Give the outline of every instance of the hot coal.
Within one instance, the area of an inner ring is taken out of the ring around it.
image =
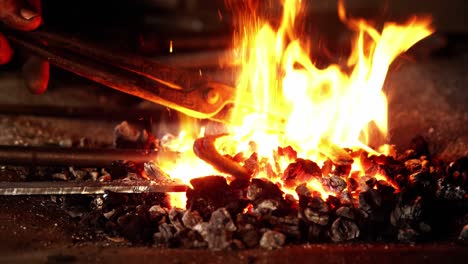
[[[363,151],[347,153],[354,157],[359,157],[365,173],[356,172],[349,174],[350,165],[338,166],[327,160],[321,168],[314,161],[297,158],[297,153],[290,147],[278,148],[276,155],[286,157],[293,161],[281,175],[273,175],[281,177],[285,185],[296,186],[297,201],[291,194],[285,194],[279,184],[264,178],[228,182],[223,176],[208,176],[191,180],[192,187],[187,192],[186,209],[170,208],[165,194],[122,194],[110,193],[100,196],[77,197],[78,201],[64,200],[60,197],[54,198],[68,212],[81,221],[83,225],[113,237],[122,237],[134,244],[151,244],[161,247],[206,248],[217,250],[259,248],[274,249],[290,244],[305,243],[346,243],[350,241],[414,243],[432,241],[467,241],[468,199],[467,192],[468,158],[462,158],[450,163],[444,162],[430,156],[421,139],[415,139],[410,150],[396,156],[370,155]],[[121,178],[141,178],[145,176],[152,179],[159,179],[167,177],[159,168],[156,163],[136,164],[120,161],[105,169],[100,168],[88,169],[70,167],[63,170],[52,169],[44,171],[41,175],[55,175],[56,179],[105,180]],[[246,159],[239,156],[233,157],[252,172],[268,166],[255,154]],[[323,196],[306,183],[312,180],[319,182],[327,192],[335,195]],[[386,176],[387,180],[380,179],[379,175]]]
[[[248,204],[247,200],[241,198],[238,194],[238,192],[228,185],[226,179],[221,176],[210,176],[206,177],[191,180],[191,185],[194,187],[186,192],[187,198],[187,208],[190,210],[199,212],[200,215],[205,221],[209,219],[212,213],[219,208],[225,207],[234,214],[241,212]]]
[[[310,180],[314,177],[322,177],[322,172],[319,166],[314,162],[310,160],[302,159],[296,159],[295,162],[289,164],[285,171],[283,176],[284,186],[290,188],[296,186],[301,183],[306,182]]]
[[[265,232],[264,232],[261,239],[260,240],[260,247],[267,249],[275,249],[280,248],[285,244],[286,236],[283,234],[279,232],[273,230],[269,230]]]
[[[338,217],[333,223],[330,229],[330,237],[332,241],[337,242],[343,242],[355,239],[359,237],[360,233],[359,227],[357,225],[353,220],[346,218],[342,217]]]

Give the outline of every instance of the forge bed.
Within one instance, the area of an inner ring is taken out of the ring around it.
[[[176,249],[164,249],[141,246],[131,246],[123,242],[114,242],[102,236],[95,236],[79,225],[68,215],[59,208],[47,197],[5,197],[0,200],[0,207],[2,211],[0,215],[0,263],[121,263],[125,262],[138,263],[152,262],[157,263],[305,263],[373,263],[377,261],[382,264],[399,262],[404,263],[466,263],[468,256],[468,251],[465,245],[454,243],[442,243],[417,245],[395,244],[344,244],[340,245],[324,244],[290,246],[279,250],[265,250],[219,251]]]
[[[277,263],[302,262],[337,263],[394,263],[398,261],[417,263],[439,262],[466,263],[468,259],[468,251],[466,245],[444,242],[436,244],[412,245],[372,245],[356,244],[334,245],[330,244],[295,246],[273,251],[257,250],[214,252],[206,250],[172,250],[131,245],[102,235],[97,235],[81,225],[48,197],[0,197],[0,263],[52,263],[99,262],[120,263],[129,259],[133,262],[147,261],[177,263]],[[468,154],[468,53],[465,49],[461,54],[439,58],[422,58],[417,62],[403,61],[400,67],[393,67],[385,85],[389,98],[390,140],[401,149],[405,149],[414,135],[422,135],[428,140],[431,152],[448,160]],[[108,146],[112,144],[113,128],[119,120],[105,120],[75,119],[21,115],[0,115],[0,145],[18,145],[69,144],[85,138],[98,146]],[[22,86],[22,82],[17,73],[0,71],[0,105],[18,104],[83,107],[122,108],[131,111],[149,105],[90,84],[65,76],[68,81],[52,80],[51,88],[44,96],[31,96]],[[24,169],[3,167],[0,170],[0,181],[13,181],[24,177]],[[157,112],[157,106],[148,106]]]

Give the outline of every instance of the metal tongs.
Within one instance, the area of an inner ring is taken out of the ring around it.
[[[234,88],[222,83],[212,81],[203,76],[168,67],[157,63],[151,60],[136,56],[117,52],[91,44],[79,39],[41,30],[34,32],[25,32],[9,31],[3,32],[12,44],[48,61],[54,65],[71,72],[101,84],[175,110],[196,118],[207,119],[224,122],[228,119],[229,111],[235,99],[235,92]]]

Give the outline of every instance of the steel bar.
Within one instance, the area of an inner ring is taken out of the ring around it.
[[[61,195],[84,194],[104,194],[105,192],[130,193],[172,192],[184,192],[187,190],[187,186],[179,182],[164,182],[160,183],[152,181],[145,181],[121,181],[103,182],[87,181],[81,182],[61,181],[39,182],[0,182],[0,195],[7,195],[11,196],[24,195]]]
[[[8,146],[0,146],[0,165],[43,166],[64,166],[91,167],[105,167],[111,165],[113,161],[122,160],[128,160],[139,163],[154,161],[157,155],[155,151],[128,149],[92,149],[70,148],[56,148],[34,147]]]

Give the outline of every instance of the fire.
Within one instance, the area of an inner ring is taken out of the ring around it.
[[[340,19],[356,33],[351,54],[346,65],[331,65],[323,69],[317,67],[311,60],[301,32],[295,32],[296,18],[301,15],[302,6],[300,0],[285,0],[283,6],[283,16],[279,26],[275,27],[258,16],[255,9],[240,15],[239,20],[241,26],[236,39],[237,55],[241,61],[241,70],[237,85],[237,105],[250,105],[248,112],[240,106],[235,109],[229,129],[231,135],[218,141],[219,150],[225,154],[234,155],[241,152],[247,157],[254,151],[267,163],[274,164],[274,176],[263,171],[258,171],[256,176],[281,181],[281,175],[292,160],[274,155],[279,146],[290,146],[297,151],[297,157],[312,160],[320,164],[327,159],[323,151],[331,145],[353,149],[362,149],[372,153],[378,153],[368,146],[370,128],[375,127],[385,138],[387,131],[387,100],[382,88],[390,65],[395,58],[419,41],[431,34],[430,20],[413,17],[406,24],[386,23],[380,32],[364,20],[348,18],[344,6],[340,1],[338,12]],[[162,163],[163,168],[174,177],[185,179],[219,173],[196,158],[189,148],[177,162],[171,166]],[[320,182],[315,180],[307,183],[309,187],[326,197],[332,193],[325,189]],[[195,137],[186,138],[177,141],[191,146]],[[294,188],[290,190],[283,188],[286,193],[294,193]],[[362,171],[354,165],[353,170]]]

